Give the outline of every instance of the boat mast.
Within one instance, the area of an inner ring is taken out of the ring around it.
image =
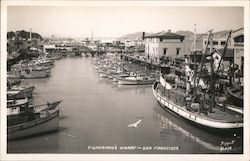
[[[231,31],[229,31],[229,34],[225,45],[224,48],[219,64],[216,71],[214,71],[214,60],[211,54],[211,63],[210,61],[211,66],[210,85],[210,90],[209,88],[210,93],[210,97],[209,112],[212,112],[212,109],[215,105],[215,94],[214,89],[215,91],[215,85],[218,79],[218,74],[219,68],[223,58],[224,58],[226,50],[229,40],[231,33]],[[212,44],[210,49],[211,53],[212,55]]]
[[[194,85],[193,96],[193,100],[196,96],[197,88],[198,88],[199,82],[201,76],[201,72],[203,67],[207,52],[208,44],[211,35],[213,30],[208,31],[209,35],[208,36],[207,42],[205,50],[205,52],[202,56],[202,58],[200,70],[199,76],[197,82],[196,80],[198,73],[199,67],[196,67],[196,50],[195,48],[194,55],[194,59],[195,63],[194,66],[195,64],[194,73]],[[203,35],[199,36],[200,39],[204,34],[201,34]],[[193,41],[197,41],[197,39],[195,35],[196,40]]]
[[[196,51],[196,44],[197,40],[196,35],[196,24],[194,24],[194,28],[195,26],[194,31],[194,42],[192,43],[194,43],[193,47],[193,51]]]
[[[194,81],[194,85],[196,85],[196,79],[197,73],[196,58],[196,44],[197,40],[196,31],[196,24],[193,26],[195,26],[194,30],[193,45],[194,59],[194,76],[193,74]]]
[[[209,33],[208,38],[206,42],[208,43],[206,43],[205,52],[202,56],[201,64],[200,69],[199,75],[198,78],[196,86],[195,84],[195,89],[197,89],[197,87],[198,87],[202,72],[202,71],[204,64],[207,54],[208,45],[210,40],[211,35],[212,37],[212,31],[214,30],[210,30],[209,32],[208,30],[208,35]]]
[[[229,40],[231,36],[232,31],[230,30],[228,35],[226,43],[224,47],[224,48],[221,58],[219,62],[219,64],[216,71],[217,71],[217,74],[220,67],[223,57],[224,58],[226,51],[227,45],[228,47]]]

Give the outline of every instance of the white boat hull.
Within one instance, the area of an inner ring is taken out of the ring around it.
[[[167,109],[178,115],[183,118],[194,123],[207,127],[215,129],[232,129],[241,128],[243,127],[243,123],[241,122],[223,122],[223,121],[206,118],[191,112],[175,104],[169,100],[163,97],[154,89],[154,85],[152,86],[153,90],[153,93],[158,102],[166,109]]]
[[[100,78],[108,78],[108,75],[104,73],[101,73],[99,74]]]
[[[155,80],[135,80],[123,79],[119,79],[118,77],[118,84],[121,85],[142,85],[153,84]]]

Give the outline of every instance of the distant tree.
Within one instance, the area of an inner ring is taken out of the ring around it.
[[[20,33],[16,36],[26,39],[30,38],[29,37],[29,33],[23,30],[18,32]]]
[[[23,30],[18,32],[19,34],[17,36],[22,38],[29,39],[30,37],[30,32],[28,32]],[[33,33],[32,31],[32,38],[37,38],[42,40],[42,36],[37,33]]]
[[[16,36],[15,33],[16,32],[11,31],[9,32],[7,32],[7,39],[11,39]]]
[[[40,36],[38,33],[32,33],[32,37],[35,38],[41,39],[42,40],[41,34]]]

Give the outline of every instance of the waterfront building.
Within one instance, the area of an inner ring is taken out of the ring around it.
[[[209,50],[210,48],[215,49],[219,49],[224,48],[225,45],[227,40],[228,35],[228,31],[223,31],[215,33],[212,37],[212,41],[209,41],[208,46]],[[207,36],[203,36],[203,49],[207,48],[206,47],[207,41]],[[230,48],[232,48],[232,40],[229,40],[228,45],[227,47]]]
[[[244,63],[244,28],[241,28],[237,30],[232,33],[232,46],[234,49],[234,65],[235,63],[238,67],[238,70],[239,68],[241,74],[243,75]]]
[[[124,41],[125,49],[130,50],[128,49],[132,49],[136,46],[136,42],[132,40],[128,39],[127,39]]]
[[[57,50],[56,45],[54,44],[45,44],[44,43],[43,48],[44,53],[49,53]]]
[[[183,41],[185,37],[181,35],[173,33],[169,30],[167,31],[169,32],[162,32],[143,37],[145,44],[145,55],[148,59],[152,59],[154,61],[159,62],[161,57],[176,57],[180,55],[180,54],[184,49],[184,43]]]
[[[225,54],[223,59],[224,59],[223,63],[225,69],[226,68],[232,65],[233,65],[240,71],[241,75],[243,74],[244,58],[244,28],[241,28],[232,32],[231,39],[229,39],[228,47]],[[213,56],[215,61],[215,68],[217,63],[220,61],[222,55],[223,49],[226,43],[228,31],[225,34],[213,36],[212,39],[213,40],[208,43],[208,48],[212,48],[213,52]],[[205,36],[203,39],[203,48],[205,48],[207,39]]]
[[[223,69],[224,70],[229,68],[234,62],[234,49],[230,48],[227,48],[224,55],[223,60],[221,63],[222,63],[220,67],[220,69]],[[215,71],[216,71],[219,65],[220,60],[222,57],[224,49],[222,48],[220,49],[214,49],[213,52],[212,56],[214,60],[214,67]]]

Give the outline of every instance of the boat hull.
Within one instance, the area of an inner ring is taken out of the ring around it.
[[[55,131],[59,129],[59,110],[57,110],[45,118],[40,118],[30,122],[22,124],[9,127],[7,129],[8,134],[7,135],[8,140],[17,139],[34,135],[52,131]]]
[[[16,95],[12,97],[9,98],[12,99],[18,99],[31,98],[33,94],[33,92],[35,88],[35,86],[31,86],[29,87],[25,87],[21,88],[23,87],[18,88],[14,88],[10,90],[16,91],[20,91],[21,92]]]
[[[227,91],[229,95],[229,99],[232,104],[236,106],[244,108],[243,107],[243,101],[244,103],[243,99],[243,96],[241,95],[242,96],[238,96],[236,93],[232,92],[236,89],[228,88],[227,87]]]
[[[108,78],[108,75],[104,73],[101,73],[99,74],[100,78]]]
[[[123,78],[117,78],[119,86],[120,85],[145,85],[152,84],[156,81],[154,80],[131,80]]]
[[[28,79],[44,78],[48,77],[50,74],[50,72],[46,70],[41,70],[43,71],[37,71],[27,74],[25,74],[25,73],[21,75],[21,78]]]
[[[177,115],[182,118],[199,126],[203,126],[202,127],[211,129],[216,130],[223,130],[236,129],[243,128],[243,122],[226,122],[218,120],[209,119],[200,115],[193,113],[175,104],[169,100],[163,97],[159,94],[155,88],[155,84],[160,82],[158,82],[156,81],[153,85],[152,87],[154,96],[164,109],[166,109]]]

